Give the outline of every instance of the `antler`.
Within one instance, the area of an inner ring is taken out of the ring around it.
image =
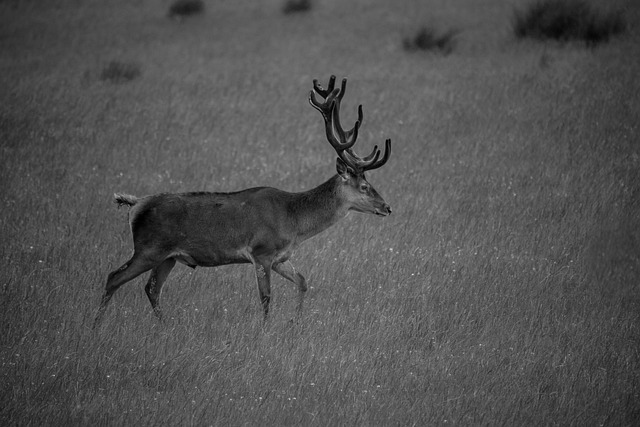
[[[315,78],[313,82],[313,89],[309,94],[309,103],[320,112],[324,119],[327,138],[336,151],[339,157],[348,165],[357,172],[361,172],[378,168],[385,164],[390,155],[391,147],[391,142],[388,138],[385,143],[385,152],[380,160],[381,153],[376,144],[371,154],[365,157],[358,156],[351,148],[356,142],[359,128],[363,120],[362,104],[358,106],[358,119],[352,129],[344,131],[341,126],[339,117],[340,103],[346,90],[346,78],[342,80],[341,89],[334,88],[336,76],[331,75],[327,89],[323,88]],[[318,102],[316,94],[325,99],[325,102]]]

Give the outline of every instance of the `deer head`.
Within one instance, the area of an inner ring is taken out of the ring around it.
[[[334,88],[336,76],[332,75],[326,90],[314,79],[313,84],[313,89],[309,94],[309,103],[322,114],[324,120],[327,139],[338,155],[337,162],[337,171],[341,179],[340,190],[352,210],[383,216],[387,216],[392,212],[390,207],[367,180],[365,176],[365,171],[376,169],[384,165],[389,158],[391,151],[391,142],[389,138],[385,142],[385,150],[383,156],[376,145],[369,156],[362,157],[356,154],[353,150],[363,118],[362,105],[358,106],[358,119],[352,129],[346,131],[341,127],[339,115],[340,104],[346,90],[346,79],[342,80],[341,88]],[[324,97],[324,102],[319,102],[316,96]]]

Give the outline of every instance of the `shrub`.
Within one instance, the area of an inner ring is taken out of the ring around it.
[[[284,4],[282,9],[284,14],[289,14],[309,11],[312,5],[310,0],[287,0]]]
[[[440,34],[431,28],[423,27],[414,36],[403,40],[403,46],[405,50],[410,51],[420,50],[425,51],[432,51],[436,50],[446,55],[450,54],[454,47],[454,37],[458,34],[457,30],[452,29]]]
[[[127,63],[116,61],[111,61],[102,71],[100,76],[101,80],[116,83],[124,83],[132,80],[140,76],[141,72],[139,66],[133,63]]]
[[[173,18],[181,18],[202,13],[204,10],[204,4],[202,0],[177,0],[169,7],[168,17]]]
[[[514,11],[514,21],[513,26],[516,37],[521,38],[529,37],[537,39],[553,39],[561,41],[579,40],[584,41],[589,45],[595,45],[602,42],[608,41],[610,37],[623,32],[625,28],[624,21],[621,14],[616,12],[603,12],[594,10],[589,4],[582,0],[539,0],[529,5],[525,11]]]

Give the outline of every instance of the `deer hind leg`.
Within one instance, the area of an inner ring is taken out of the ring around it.
[[[300,292],[306,292],[307,288],[306,281],[304,277],[299,273],[295,269],[289,260],[284,262],[276,263],[272,266],[272,269],[281,276],[297,285]]]
[[[153,309],[155,315],[162,321],[163,315],[159,305],[159,301],[163,285],[168,276],[175,265],[176,261],[174,258],[168,258],[159,265],[153,268],[145,288],[146,293]]]
[[[94,323],[93,327],[95,328],[100,322],[108,304],[113,295],[119,287],[143,273],[154,267],[158,263],[148,258],[140,256],[138,253],[135,253],[132,258],[120,267],[109,274],[105,288],[105,292],[102,297]]]

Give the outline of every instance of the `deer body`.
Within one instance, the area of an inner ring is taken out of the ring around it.
[[[233,193],[214,193],[204,192],[175,194],[163,193],[138,199],[133,196],[116,195],[117,203],[130,205],[130,224],[136,250],[144,251],[146,247],[162,248],[161,253],[191,267],[201,266],[208,267],[237,263],[251,263],[256,258],[268,253],[274,263],[286,261],[300,243],[329,227],[348,213],[348,203],[335,197],[337,179],[333,178],[317,188],[301,193],[291,193],[268,187],[257,187]]]
[[[314,91],[327,99],[325,103],[318,103],[312,93],[310,100],[312,105],[322,113],[327,127],[327,137],[338,153],[337,174],[317,187],[305,192],[292,193],[269,187],[257,187],[231,193],[198,192],[173,194],[165,193],[139,198],[124,194],[115,194],[116,204],[130,206],[129,219],[134,245],[134,253],[130,260],[109,274],[94,326],[98,324],[111,297],[119,287],[146,271],[152,270],[145,289],[156,316],[162,318],[159,302],[162,286],[177,261],[193,268],[198,266],[209,267],[240,263],[252,263],[255,268],[257,284],[265,316],[268,312],[270,297],[270,272],[274,271],[295,284],[301,293],[307,290],[305,278],[295,270],[289,259],[299,244],[336,223],[351,210],[383,216],[390,215],[391,209],[365,178],[364,171],[382,166],[388,158],[391,144],[388,140],[383,160],[378,160],[380,153],[376,146],[370,156],[362,159],[349,149],[355,142],[362,114],[359,108],[359,120],[351,131],[346,132],[340,127],[338,118],[339,101],[344,94],[346,79],[340,89],[333,89],[334,76],[326,92],[314,80]],[[334,132],[338,133],[339,142],[334,136]]]

